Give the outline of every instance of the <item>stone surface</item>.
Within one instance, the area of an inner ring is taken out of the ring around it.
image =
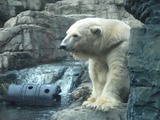
[[[79,86],[76,88],[77,89],[73,91],[71,95],[72,102],[78,101],[81,100],[86,99],[90,96],[92,89],[92,87],[91,82],[86,82],[88,83],[83,83]]]
[[[160,24],[160,2],[157,0],[135,0],[137,1],[133,0],[126,0],[126,10],[130,13],[137,19],[138,19],[142,22],[146,24]]]
[[[56,14],[62,15],[77,14],[89,14],[97,16],[95,17],[100,17],[109,19],[113,18],[114,19],[118,19],[124,21],[129,24],[129,25],[133,27],[140,26],[141,26],[141,23],[136,20],[129,14],[125,11],[124,6],[124,0],[88,0],[84,1],[78,0],[71,0],[73,1],[67,0],[62,0],[64,1],[59,1],[55,3],[50,4],[46,4],[45,10],[51,12],[55,13]]]
[[[105,113],[107,112],[102,112],[90,110],[88,109],[84,109],[80,107],[77,107],[73,109],[66,109],[57,113],[54,115],[53,116],[50,120],[125,120],[125,117],[126,109],[117,110],[113,110],[109,112]]]
[[[22,0],[22,5],[23,3],[24,8],[31,10],[43,10],[45,4],[43,3],[45,3],[44,0]]]
[[[0,21],[3,21],[3,23],[10,18],[14,16],[15,16],[21,12],[25,10],[22,4],[22,1],[20,0],[1,0],[0,3],[0,19],[1,17]]]
[[[4,0],[1,0],[0,3],[0,24],[1,22],[0,27],[3,27],[4,22],[9,18],[9,10],[7,9],[8,7],[8,1]]]
[[[50,63],[55,61],[62,60],[68,56],[68,53],[65,52],[59,49],[59,47],[61,40],[65,37],[66,33],[65,34],[66,31],[76,20],[90,16],[91,17],[95,17],[92,15],[66,15],[64,16],[51,14],[47,12],[29,11],[25,11],[12,18],[6,22],[3,29],[0,29],[0,62],[1,60],[0,67],[0,71],[3,71],[16,69],[33,66],[44,63]]]
[[[21,12],[25,11],[26,10],[36,10],[34,11],[40,10],[44,10],[44,8],[45,4],[50,3],[54,3],[60,0],[0,0],[0,27],[3,27],[4,22],[8,20],[10,18],[15,16]]]
[[[54,3],[58,1],[61,1],[59,0],[21,0],[22,3],[24,8],[28,10],[36,10],[41,11],[39,10],[44,10],[44,7],[46,3]]]
[[[41,63],[52,61],[57,59],[57,60],[62,57],[64,57],[63,52],[58,51],[58,42],[56,41],[55,40],[54,32],[46,29],[42,27],[33,25],[19,25],[11,28],[3,29],[0,32],[0,71],[3,71],[17,69],[31,66]]]
[[[128,65],[130,71],[131,87],[131,91],[129,101],[128,114],[127,116],[128,120],[159,120],[160,118],[160,100],[159,102],[160,96],[160,80],[159,82],[160,76],[160,53],[159,48],[160,42],[159,37],[160,39],[160,31],[159,27],[153,26],[147,26],[143,28],[136,28],[131,30],[131,37],[129,50]]]
[[[160,54],[159,48],[160,42],[159,37],[160,39],[160,31],[159,26],[160,22],[160,2],[157,0],[126,0],[126,10],[132,14],[135,18],[140,20],[142,22],[146,25],[142,28],[131,29],[131,34],[130,45],[129,50],[128,65],[130,72],[131,87],[131,91],[129,101],[128,111],[127,118],[129,120],[159,120],[160,118],[160,100],[159,102],[160,96],[160,81],[159,83],[160,75],[160,64],[159,60],[160,60],[159,54]]]

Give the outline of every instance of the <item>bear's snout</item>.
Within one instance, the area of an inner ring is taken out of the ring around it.
[[[62,40],[62,41],[59,48],[69,52],[73,51],[73,40],[67,39],[66,39]]]
[[[73,49],[69,46],[65,44],[61,44],[59,48],[60,49],[62,49],[66,51],[71,52],[72,50]]]
[[[65,49],[68,48],[64,45],[60,45],[59,49],[67,50]]]

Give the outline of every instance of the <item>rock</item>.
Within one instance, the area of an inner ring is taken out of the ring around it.
[[[128,110],[128,114],[127,116],[128,120],[159,120],[160,118],[160,104],[159,99],[160,87],[160,83],[159,78],[160,80],[160,73],[159,75],[160,69],[160,61],[159,63],[160,57],[160,53],[159,49],[160,41],[159,39],[160,35],[160,31],[159,26],[153,26],[146,26],[143,28],[136,28],[131,30],[131,35],[129,51],[128,64],[129,69],[130,73],[131,87],[129,102]]]
[[[43,27],[47,29],[51,29],[55,34],[55,39],[57,39],[61,40],[65,37],[67,29],[69,28],[71,24],[72,24],[76,21],[83,18],[90,17],[95,17],[92,15],[84,15],[86,14],[78,15],[56,15],[48,12],[42,11],[44,12],[34,11],[29,11],[22,12],[16,16],[17,17],[12,18],[5,23],[4,28],[8,28],[22,24],[32,24]]]
[[[6,21],[12,17],[14,17],[19,14],[19,13],[24,11],[27,10],[44,10],[44,7],[46,3],[54,3],[60,0],[1,0],[0,3],[0,27],[3,27],[3,25]]]
[[[18,0],[1,0],[0,3],[0,13],[1,19],[3,22],[3,23],[10,18],[14,16],[15,16],[26,9],[23,8],[22,2]]]
[[[70,26],[72,24],[78,19],[84,18],[90,15],[70,15],[66,16],[49,14],[46,12],[31,11],[27,11],[21,13],[15,17],[12,18],[5,23],[4,27],[5,28],[0,30],[0,52],[1,52],[0,56],[0,60],[2,61],[0,65],[0,71],[17,69],[26,67],[30,67],[38,64],[45,63],[50,63],[54,61],[62,60],[67,57],[68,53],[63,51],[59,49],[59,47],[61,40],[65,37],[66,33],[65,34],[66,31]]]
[[[44,6],[44,0],[22,0],[22,1],[24,8],[31,10],[43,10]]]
[[[83,100],[81,99],[87,99],[91,93],[92,90],[91,85],[92,87],[91,82],[87,82],[89,83],[83,83],[74,90],[71,95],[72,102],[77,101],[79,99]]]
[[[88,14],[95,15],[97,17],[108,18],[108,19],[112,18],[122,20],[126,22],[132,26],[134,27],[137,26],[141,26],[141,23],[136,20],[129,14],[125,11],[124,6],[124,0],[113,0],[115,1],[109,0],[98,0],[100,1],[94,0],[90,0],[84,1],[76,0],[72,1],[66,0],[62,0],[64,1],[59,1],[55,3],[46,4],[45,9],[46,11],[55,13],[56,14],[61,15],[78,14]],[[135,22],[139,24],[131,24]]]
[[[0,27],[3,27],[4,22],[8,19],[9,19],[10,15],[9,14],[9,10],[7,9],[8,7],[8,1],[6,0],[1,0],[0,3],[0,23],[1,23]]]
[[[135,0],[126,0],[126,10],[131,13],[134,17],[138,19],[142,22],[145,23],[145,27],[139,28],[131,29],[131,36],[129,50],[128,65],[130,73],[131,87],[128,109],[127,119],[130,120],[159,120],[160,118],[160,104],[159,100],[160,86],[160,81],[159,83],[160,76],[159,71],[160,73],[159,53],[160,55],[159,48],[160,40],[159,42],[160,32],[159,26],[160,22],[160,18],[159,15],[160,5],[158,1],[154,0],[145,1],[139,0],[133,1]]]
[[[159,12],[160,8],[160,3],[158,1],[154,0],[145,0],[147,1],[138,0],[134,1],[136,0],[126,0],[126,7],[125,7],[128,12],[132,14],[135,18],[146,24],[160,24],[160,16]]]
[[[26,9],[31,10],[38,10],[36,11],[44,10],[44,7],[46,3],[54,3],[58,1],[61,1],[59,0],[22,0],[23,7]]]
[[[126,109],[117,110],[113,110],[108,112],[103,112],[90,110],[88,109],[84,109],[80,107],[77,107],[73,109],[66,109],[57,113],[54,115],[53,116],[50,120],[126,120],[125,117]]]
[[[58,49],[59,45],[59,41],[56,41],[55,39],[54,32],[46,29],[42,27],[34,25],[20,25],[10,28],[2,29],[0,32],[0,53],[1,51],[0,58],[1,63],[0,66],[0,71],[6,70],[10,70],[22,68],[31,66],[43,63],[59,60],[65,57],[66,56],[64,52],[62,52]]]

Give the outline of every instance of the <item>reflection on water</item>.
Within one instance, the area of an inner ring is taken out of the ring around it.
[[[49,120],[49,118],[53,115],[56,110],[56,108],[54,107],[44,107],[28,106],[14,106],[8,105],[4,103],[0,103],[0,120]]]

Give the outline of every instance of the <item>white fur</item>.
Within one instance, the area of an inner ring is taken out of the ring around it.
[[[111,109],[124,107],[123,102],[126,102],[129,92],[129,87],[128,72],[126,64],[127,64],[127,59],[128,45],[130,34],[130,27],[124,23],[118,20],[107,19],[95,18],[87,18],[78,21],[71,26],[67,31],[67,35],[62,42],[61,45],[65,45],[67,48],[67,50],[71,52],[75,58],[89,60],[89,73],[93,86],[92,94],[88,100],[83,103],[83,107],[90,107],[94,108],[98,110],[107,111]]]

